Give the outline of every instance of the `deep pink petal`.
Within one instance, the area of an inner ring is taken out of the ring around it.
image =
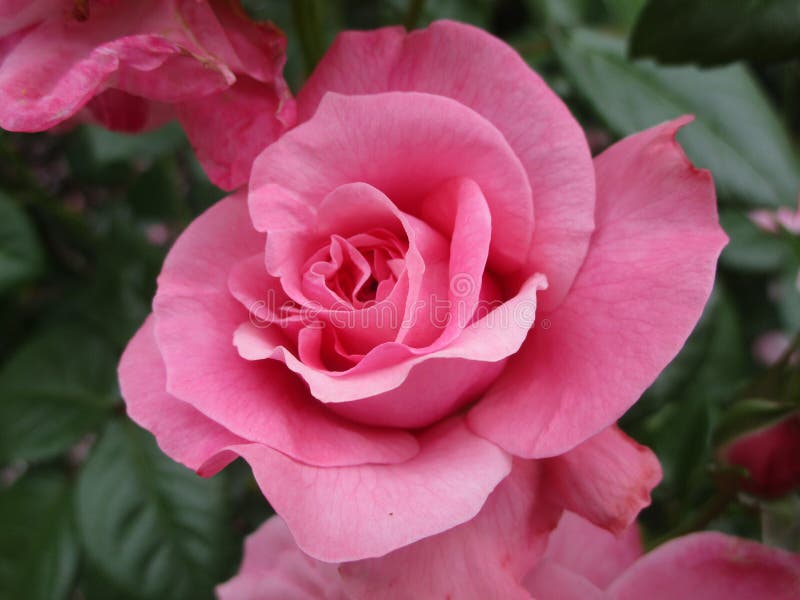
[[[800,414],[794,414],[773,425],[737,438],[722,450],[725,460],[732,464],[744,467],[748,473],[748,479],[744,482],[747,489],[752,492],[766,497],[777,497],[783,495],[800,486]]]
[[[714,532],[702,532],[675,539],[650,552],[613,583],[608,591],[615,600],[673,600],[677,598],[702,598],[706,600],[752,600],[762,598],[772,600],[796,600],[800,594],[800,556],[753,542]]]
[[[579,514],[597,525],[619,534],[631,525],[642,508],[650,505],[650,491],[661,481],[662,473],[657,457],[651,450],[637,443],[613,426],[566,453],[557,457],[546,459],[545,466],[549,487],[566,509]]]
[[[84,118],[89,121],[98,123],[107,128],[116,131],[135,133],[156,128],[165,124],[175,117],[173,107],[168,104],[149,100],[113,88],[109,88],[93,97],[87,104],[84,111],[75,118],[80,119]]]
[[[294,119],[293,101],[279,96],[273,85],[263,83],[241,74],[234,85],[221,91],[181,102],[177,106],[179,119],[204,169],[213,183],[224,189],[230,190],[245,184],[249,177],[253,160],[267,145],[276,139]]]
[[[343,591],[336,565],[315,560],[306,555],[299,549],[282,519],[274,515],[245,540],[243,562],[236,576],[216,588],[217,597],[221,600],[349,600]]]
[[[494,490],[477,516],[468,522],[395,551],[383,557],[343,564],[340,569],[345,588],[354,600],[424,598],[449,598],[462,600],[511,599],[528,600],[530,596],[521,585],[522,578],[544,552],[549,531],[555,526],[560,510],[544,500],[539,465],[532,461],[516,461],[510,475]]]
[[[367,464],[349,467],[321,468],[299,463],[265,446],[252,444],[230,448],[248,461],[264,494],[281,517],[285,520],[300,548],[313,557],[330,562],[352,561],[381,555],[469,520],[478,513],[492,490],[506,477],[511,469],[511,458],[495,446],[469,432],[461,419],[450,419],[419,435],[420,451],[414,458],[396,465]]]
[[[416,216],[422,213],[426,196],[445,181],[455,177],[469,177],[480,186],[492,214],[493,241],[489,264],[507,270],[523,263],[530,245],[533,210],[527,177],[521,164],[501,133],[487,120],[474,111],[451,99],[428,94],[391,92],[383,94],[360,96],[326,95],[312,118],[286,134],[255,160],[250,187],[250,202],[256,227],[272,218],[291,221],[300,209],[292,208],[301,200],[313,210],[334,189],[346,183],[363,182],[381,190],[403,211]],[[292,217],[280,216],[289,207]],[[298,226],[304,227],[303,219],[298,219]]]
[[[242,438],[268,445],[306,463],[329,466],[375,462],[379,463],[404,461],[416,454],[418,446],[413,436],[405,432],[384,430],[354,424],[332,414],[312,398],[302,382],[277,361],[252,362],[241,358],[233,344],[234,333],[241,324],[250,321],[249,311],[228,292],[228,279],[234,266],[263,249],[263,236],[252,229],[243,196],[241,192],[219,202],[194,221],[175,243],[164,264],[154,304],[156,338],[167,369],[167,392],[193,406],[209,418]]]
[[[560,454],[611,424],[633,404],[681,348],[698,319],[713,286],[716,260],[727,239],[718,224],[713,183],[709,173],[692,167],[674,138],[678,128],[688,122],[684,117],[621,140],[595,160],[598,185],[597,226],[586,261],[563,304],[555,312],[538,316],[548,320],[549,328],[537,328],[484,399],[469,415],[470,427],[518,456],[545,457]]]
[[[326,92],[349,94],[376,93],[395,90],[424,92],[453,98],[484,116],[499,129],[523,164],[532,189],[536,216],[536,224],[527,272],[541,272],[547,275],[552,287],[543,295],[543,308],[550,310],[564,297],[584,258],[592,231],[595,193],[594,176],[589,149],[582,130],[563,103],[508,45],[478,28],[447,21],[439,21],[424,29],[407,34],[400,28],[386,28],[368,32],[345,32],[339,35],[298,96],[298,110],[301,123],[313,114]],[[508,226],[498,224],[494,238],[508,244]]]
[[[236,456],[224,450],[228,446],[247,442],[206,417],[188,404],[170,395],[166,390],[166,374],[163,361],[156,345],[152,316],[149,317],[131,340],[122,356],[119,367],[119,379],[121,392],[130,418],[153,434],[162,450],[175,460],[204,475],[211,475],[227,465]]]

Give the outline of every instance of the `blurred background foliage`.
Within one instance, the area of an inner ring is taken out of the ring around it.
[[[271,513],[246,467],[236,463],[211,480],[204,480],[162,455],[150,435],[127,422],[116,382],[116,364],[124,345],[147,314],[164,253],[185,225],[223,194],[205,178],[177,124],[134,137],[87,126],[41,135],[0,133],[0,598],[40,600],[211,599],[214,585],[233,574],[244,537]],[[741,491],[746,474],[719,461],[719,448],[733,434],[774,422],[800,407],[800,376],[787,360],[770,369],[754,355],[753,347],[767,331],[790,339],[800,331],[800,239],[785,232],[769,233],[757,228],[747,216],[751,209],[795,205],[800,187],[797,145],[800,128],[800,11],[795,0],[761,0],[750,2],[675,0],[245,0],[244,5],[253,17],[275,21],[289,36],[287,78],[295,92],[339,30],[396,25],[414,28],[443,17],[472,23],[508,40],[565,100],[586,130],[594,154],[623,136],[689,112],[698,119],[678,135],[693,162],[714,172],[723,226],[732,239],[721,260],[716,288],[700,324],[679,356],[621,422],[626,431],[657,452],[665,475],[641,521],[649,545],[694,529],[714,528],[799,550],[800,501],[796,493],[768,501]]]

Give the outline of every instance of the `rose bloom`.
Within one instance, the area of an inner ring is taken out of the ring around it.
[[[0,0],[0,127],[12,131],[44,131],[76,115],[116,130],[134,132],[160,125],[177,115],[211,180],[223,188],[232,189],[246,183],[253,157],[294,122],[294,104],[281,73],[285,59],[285,36],[273,26],[249,20],[235,0]]]
[[[700,315],[712,287],[717,257],[727,238],[718,225],[712,176],[691,166],[674,138],[685,117],[622,140],[592,161],[584,134],[565,106],[509,46],[478,29],[449,21],[409,34],[397,27],[340,35],[296,99],[300,124],[267,147],[254,162],[249,188],[224,199],[194,221],[174,244],[160,276],[152,313],[126,349],[120,365],[120,383],[130,417],[154,433],[164,452],[203,475],[212,475],[239,455],[250,464],[260,487],[305,553],[330,563],[375,558],[459,526],[489,528],[514,514],[506,527],[521,546],[537,546],[564,507],[616,532],[629,526],[661,474],[654,456],[612,426],[680,349]],[[360,579],[391,577],[391,564],[375,559]],[[496,562],[498,572],[525,570],[507,555]],[[534,520],[548,503],[555,504],[553,519]]]
[[[349,575],[356,566],[351,564],[336,565],[313,560],[297,547],[283,521],[277,516],[270,519],[246,540],[242,567],[237,575],[216,589],[219,600],[353,600],[363,598],[497,598],[517,600],[667,600],[698,598],[705,600],[752,600],[758,598],[774,600],[795,600],[800,593],[800,556],[778,549],[715,532],[696,533],[672,540],[644,555],[636,526],[632,526],[617,537],[572,513],[566,512],[551,536],[544,555],[520,580],[514,589],[491,589],[473,595],[461,582],[473,580],[475,570],[480,572],[485,561],[493,559],[495,546],[491,530],[485,538],[463,539],[464,544],[472,544],[473,562],[451,561],[450,570],[436,573],[435,588],[401,589],[394,587],[372,590],[372,595],[363,595],[362,586],[354,585]],[[412,575],[430,585],[423,570]]]

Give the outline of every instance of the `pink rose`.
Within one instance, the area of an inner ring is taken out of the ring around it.
[[[380,556],[471,521],[511,471],[545,468],[561,505],[617,532],[630,524],[661,474],[653,455],[609,426],[632,405],[683,345],[711,291],[716,260],[726,238],[718,224],[711,176],[689,164],[674,138],[683,118],[625,139],[592,161],[583,133],[562,102],[509,46],[478,29],[441,21],[413,34],[398,28],[340,35],[297,99],[301,124],[270,145],[254,162],[249,191],[224,199],[192,223],[172,248],[160,277],[153,312],[126,350],[120,366],[121,387],[131,418],[154,433],[166,454],[207,476],[241,455],[248,461],[262,490],[307,554],[338,563]],[[527,511],[535,499],[517,501]]]
[[[800,414],[795,413],[770,426],[746,434],[737,438],[725,446],[721,451],[723,459],[730,464],[742,466],[747,470],[747,477],[743,483],[745,489],[755,494],[767,497],[780,497],[800,486]]]
[[[177,114],[212,182],[230,190],[246,182],[253,157],[294,122],[294,105],[281,74],[285,58],[285,37],[272,25],[254,23],[247,18],[236,1],[217,0],[0,0],[0,127],[13,131],[39,131],[48,129],[74,116],[85,107],[90,118],[116,130],[136,131],[155,126]]]
[[[714,532],[702,532],[675,539],[645,555],[635,525],[617,537],[570,512],[564,514],[543,550],[542,543],[536,548],[532,568],[518,578],[523,582],[510,587],[495,587],[498,581],[481,579],[486,574],[497,539],[493,528],[484,532],[485,536],[460,540],[470,548],[457,553],[440,555],[442,569],[433,573],[435,580],[425,580],[418,590],[402,587],[402,579],[367,596],[352,582],[350,574],[359,564],[334,565],[314,560],[303,553],[293,541],[283,521],[276,515],[246,540],[243,564],[237,575],[216,589],[219,600],[313,600],[321,598],[336,600],[423,598],[457,598],[461,600],[496,598],[506,600],[673,600],[679,598],[702,598],[706,600],[751,600],[757,598],[794,600],[800,592],[800,557],[784,551]],[[510,560],[513,552],[525,549],[513,546],[506,549]],[[402,573],[407,564],[397,564],[397,573]],[[418,548],[416,544],[409,547],[409,554]],[[485,588],[470,587],[476,582]],[[413,574],[425,578],[427,572]]]

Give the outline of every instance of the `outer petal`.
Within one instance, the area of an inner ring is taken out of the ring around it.
[[[418,217],[423,211],[425,197],[448,179],[463,177],[474,180],[480,187],[490,208],[493,234],[489,260],[491,266],[508,271],[524,262],[532,234],[533,214],[529,183],[521,163],[503,136],[490,122],[474,111],[451,99],[430,94],[392,92],[365,96],[326,95],[313,118],[283,136],[255,160],[250,187],[250,203],[254,221],[258,228],[271,214],[302,201],[315,209],[329,192],[346,183],[365,182],[381,190],[403,211]]]
[[[228,292],[228,278],[234,266],[263,248],[263,237],[252,229],[243,196],[238,194],[221,201],[195,220],[174,245],[165,262],[154,304],[156,338],[167,369],[167,392],[190,404],[213,421],[244,439],[266,444],[307,463],[327,466],[405,461],[416,454],[418,446],[412,434],[360,426],[331,414],[311,397],[303,384],[282,365],[275,361],[254,363],[241,358],[233,345],[234,331],[250,318],[247,309]]]
[[[638,444],[614,426],[597,435],[567,453],[545,461],[545,470],[552,490],[565,508],[583,516],[597,525],[619,534],[633,523],[640,510],[650,504],[650,491],[661,481],[662,473],[658,460],[651,450]]]
[[[125,399],[127,412],[131,419],[154,434],[162,450],[173,459],[206,476],[214,474],[228,464],[235,456],[226,451],[224,447],[247,442],[208,418],[189,405],[168,394],[166,390],[166,374],[163,361],[156,345],[153,319],[150,315],[129,343],[121,359],[119,367],[119,380],[122,395]]]
[[[561,454],[615,421],[630,407],[678,352],[700,316],[712,288],[716,261],[727,239],[718,224],[713,183],[709,172],[693,168],[674,139],[677,129],[688,121],[685,117],[626,138],[595,159],[598,183],[597,227],[588,256],[563,305],[546,317],[551,326],[535,330],[487,395],[469,415],[470,427],[514,454],[527,457],[543,457]]]
[[[224,189],[233,189],[247,182],[253,160],[267,145],[276,139],[294,119],[293,101],[280,96],[274,86],[262,83],[241,74],[234,85],[222,91],[177,104],[178,116],[203,168],[214,183]]]
[[[616,536],[601,528],[572,512],[564,512],[558,526],[549,539],[546,555],[547,560],[585,578],[600,589],[606,589],[609,584],[629,568],[643,553],[638,527],[633,525]]]
[[[703,532],[672,540],[648,554],[613,583],[609,589],[612,597],[619,600],[672,600],[676,598],[702,598],[706,600],[751,600],[759,598],[774,600],[796,600],[800,595],[800,556],[752,542],[714,532]]]
[[[527,272],[545,272],[552,286],[543,296],[544,307],[549,310],[563,298],[584,259],[593,227],[595,187],[590,153],[583,132],[564,104],[509,46],[478,28],[447,21],[438,21],[427,28],[407,34],[400,28],[387,28],[369,32],[346,32],[339,35],[298,96],[299,117],[302,122],[311,116],[325,93],[331,91],[346,94],[366,94],[394,90],[417,91],[450,97],[471,108],[489,120],[499,129],[523,164],[532,189],[537,222]]]
[[[492,444],[470,433],[460,419],[450,419],[419,435],[420,453],[406,462],[394,465],[363,465],[350,467],[320,468],[299,463],[262,445],[243,445],[229,448],[248,460],[264,494],[289,527],[301,549],[319,560],[334,562],[357,560],[381,555],[469,520],[478,513],[492,489],[510,473],[511,458]]]
[[[284,522],[277,515],[268,520],[254,533],[249,536],[245,542],[243,562],[237,575],[216,589],[218,600],[347,600],[336,566],[310,558],[298,548]]]
[[[340,568],[345,588],[354,600],[364,599],[449,598],[464,600],[526,600],[531,597],[520,584],[523,576],[536,562],[544,550],[549,531],[554,527],[561,509],[547,503],[545,495],[541,493],[541,478],[540,465],[532,461],[517,461],[512,472],[492,493],[478,515],[468,522],[379,558],[343,564]]]

